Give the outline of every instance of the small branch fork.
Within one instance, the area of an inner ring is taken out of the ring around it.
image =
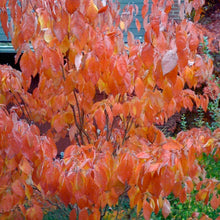
[[[74,120],[77,128],[79,132],[80,140],[81,138],[81,144],[80,142],[77,134],[76,133],[75,138],[76,140],[78,145],[81,146],[79,145],[84,145],[85,143],[84,136],[86,136],[86,138],[89,144],[91,143],[91,139],[88,134],[85,130],[83,124],[84,126],[84,119],[85,115],[83,110],[81,110],[79,104],[76,93],[76,91],[74,88],[74,95],[76,102],[76,108],[75,110],[75,106],[74,105],[70,105],[73,111]],[[76,111],[77,108],[77,110],[79,118],[79,120],[77,120],[77,115]]]

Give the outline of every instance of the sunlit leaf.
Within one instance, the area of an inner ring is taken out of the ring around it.
[[[93,1],[94,0],[89,0],[89,4],[87,9],[87,13],[86,14],[89,19],[89,20],[93,22],[97,16],[98,14],[98,9],[97,7]]]
[[[165,75],[171,71],[175,68],[177,64],[178,58],[177,54],[175,50],[170,50],[166,52],[162,59],[162,65],[163,75]]]
[[[163,217],[166,219],[169,215],[171,211],[170,202],[166,199],[164,199],[162,211]]]

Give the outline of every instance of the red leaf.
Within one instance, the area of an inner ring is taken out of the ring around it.
[[[108,5],[107,5],[103,7],[98,10],[98,12],[99,14],[104,12],[108,9]]]
[[[138,76],[137,79],[135,81],[135,92],[139,99],[143,96],[145,89],[144,82],[143,84],[142,78],[141,80]]]
[[[80,0],[66,0],[65,4],[66,8],[66,10],[69,12],[67,13],[73,14],[77,9],[80,5]]]
[[[171,211],[170,209],[170,207],[171,209],[170,204],[169,202],[166,198],[163,203],[162,213],[165,219],[166,218],[169,216],[169,215]]]
[[[162,67],[163,75],[165,75],[170,72],[175,68],[177,64],[178,58],[177,54],[175,50],[170,50],[166,52],[162,59]]]
[[[136,17],[135,22],[138,32],[140,31],[141,27],[140,21],[139,21]]]
[[[150,220],[151,215],[152,211],[152,209],[149,203],[145,200],[143,203],[143,211],[144,219],[146,220]]]
[[[0,16],[2,27],[4,31],[4,32],[8,39],[9,39],[9,35],[8,34],[9,30],[8,25],[8,15],[6,9],[4,10],[5,9],[1,10]]]

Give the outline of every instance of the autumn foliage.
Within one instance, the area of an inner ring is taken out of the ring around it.
[[[131,208],[136,207],[138,213],[143,209],[144,219],[149,219],[152,212],[158,213],[161,208],[165,218],[170,214],[170,203],[166,198],[171,192],[183,202],[195,186],[198,191],[197,199],[208,203],[210,196],[214,195],[211,202],[212,207],[216,209],[220,203],[220,197],[215,193],[220,186],[216,179],[206,179],[204,169],[199,166],[197,159],[204,152],[209,154],[217,147],[216,157],[219,157],[219,128],[214,133],[204,128],[180,132],[175,139],[167,138],[154,124],[162,124],[183,108],[191,110],[200,106],[206,111],[210,96],[206,94],[196,94],[196,89],[209,79],[213,70],[212,60],[205,55],[199,55],[197,50],[203,39],[203,32],[197,25],[202,6],[200,1],[195,0],[181,6],[181,17],[184,18],[184,11],[189,13],[193,7],[195,11],[194,23],[183,18],[178,24],[167,17],[174,1],[154,1],[148,16],[148,2],[144,0],[144,5],[140,12],[144,20],[143,24],[135,20],[138,31],[142,24],[145,30],[144,42],[137,41],[132,33],[128,31],[127,44],[124,43],[123,32],[127,30],[138,8],[133,5],[126,6],[124,12],[129,16],[125,19],[121,14],[119,5],[110,0],[106,2],[98,0],[33,0],[27,1],[1,0],[0,5],[2,26],[7,36],[10,32],[13,47],[17,50],[16,62],[20,59],[21,73],[7,66],[0,66],[0,154],[0,218],[19,219],[43,219],[45,204],[61,202],[72,207],[69,219],[100,219],[102,212],[106,205],[112,206],[117,204],[119,197],[128,194]],[[63,159],[57,158],[56,142],[63,137],[69,137],[71,145],[65,148]],[[32,79],[37,73],[41,77],[38,86],[32,93],[27,92]],[[46,134],[42,135],[37,124],[50,123],[51,127]],[[6,7],[6,3],[11,13],[11,20],[9,23]]]

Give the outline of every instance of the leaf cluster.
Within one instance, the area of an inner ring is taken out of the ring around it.
[[[161,210],[164,218],[168,217],[171,211],[171,205],[167,197],[172,193],[183,203],[187,200],[187,196],[197,187],[196,200],[207,203],[212,196],[212,208],[217,210],[216,203],[219,207],[219,195],[215,193],[219,186],[219,181],[213,178],[206,178],[206,172],[198,162],[198,158],[204,153],[210,154],[216,147],[219,156],[219,128],[212,132],[203,128],[193,129],[178,133],[176,139],[167,137],[154,124],[163,125],[171,116],[185,108],[191,111],[195,108],[202,108],[205,112],[208,107],[209,99],[213,97],[208,93],[198,94],[195,89],[208,80],[212,74],[213,64],[207,54],[199,55],[198,48],[204,34],[197,25],[184,19],[178,25],[167,19],[173,2],[153,1],[151,16],[147,15],[149,4],[145,1],[141,13],[144,20],[145,38],[143,43],[135,40],[133,34],[128,31],[128,44],[124,45],[123,34],[131,23],[134,13],[138,13],[138,8],[133,5],[126,6],[121,16],[119,5],[113,1],[72,0],[41,0],[19,1],[5,0],[0,3],[0,19],[6,35],[10,32],[12,44],[17,51],[16,61],[20,60],[21,73],[7,66],[0,66],[0,99],[1,103],[0,114],[0,214],[2,218],[14,218],[41,219],[48,211],[48,205],[68,213],[70,219],[97,219],[105,217],[105,209],[112,210],[114,217],[125,214],[119,207],[124,198],[127,204],[129,198],[130,215],[143,213],[144,219],[150,219],[152,212],[157,213]],[[69,138],[70,145],[65,148],[62,158],[57,158],[56,142],[65,137]],[[195,0],[188,3],[196,9],[195,21],[198,20],[202,4]],[[36,123],[50,123],[50,128],[43,137]],[[39,74],[39,84],[31,93],[29,89],[32,80],[30,79]],[[12,19],[8,21],[6,4],[10,10]],[[137,28],[140,29],[140,23],[136,21]],[[10,112],[5,109],[5,104]]]

